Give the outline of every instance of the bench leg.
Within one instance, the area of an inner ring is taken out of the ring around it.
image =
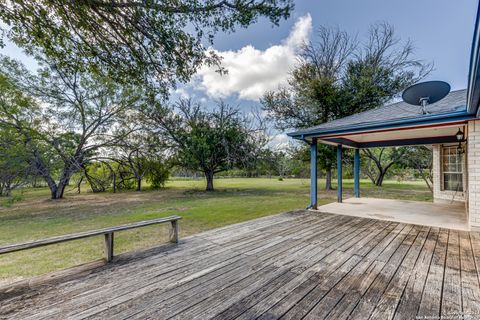
[[[171,221],[170,238],[170,242],[174,243],[178,243],[178,221]]]
[[[112,232],[113,233],[108,233],[104,235],[105,237],[105,258],[107,262],[111,262],[113,260],[114,244],[114,233]]]

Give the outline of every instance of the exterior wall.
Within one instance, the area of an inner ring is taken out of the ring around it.
[[[441,159],[441,145],[433,145],[433,162],[432,171],[433,179],[433,194],[434,202],[443,202],[459,201],[464,202],[466,199],[466,177],[467,177],[465,165],[465,158],[464,163],[464,176],[463,174],[464,183],[463,192],[458,192],[446,190],[442,190],[442,186]]]
[[[468,125],[467,138],[468,149],[467,151],[468,175],[468,209],[470,226],[475,229],[480,228],[480,120],[470,121]]]

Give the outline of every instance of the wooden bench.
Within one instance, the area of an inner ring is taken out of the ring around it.
[[[114,255],[114,232],[132,229],[146,226],[171,222],[171,226],[169,238],[170,238],[170,242],[177,243],[179,238],[178,229],[178,221],[183,217],[177,216],[171,216],[167,217],[116,226],[94,230],[65,235],[44,239],[0,247],[0,254],[9,253],[33,248],[75,240],[101,235],[104,235],[105,239],[105,258],[107,262],[111,262]]]

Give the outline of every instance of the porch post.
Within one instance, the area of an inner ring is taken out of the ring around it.
[[[342,145],[338,145],[337,148],[337,202],[341,203],[342,201]]]
[[[355,149],[354,158],[354,189],[355,197],[359,198],[360,196],[360,161],[359,148]]]
[[[317,209],[317,140],[316,138],[312,138],[311,147],[311,155],[310,153],[311,159],[311,170],[310,174],[311,178],[310,191],[310,208],[313,209]]]

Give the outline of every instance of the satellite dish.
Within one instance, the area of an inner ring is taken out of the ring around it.
[[[449,84],[443,81],[428,81],[412,85],[403,91],[402,98],[406,103],[413,105],[422,106],[423,114],[427,114],[426,105],[434,103],[442,99],[449,93],[451,88]]]

